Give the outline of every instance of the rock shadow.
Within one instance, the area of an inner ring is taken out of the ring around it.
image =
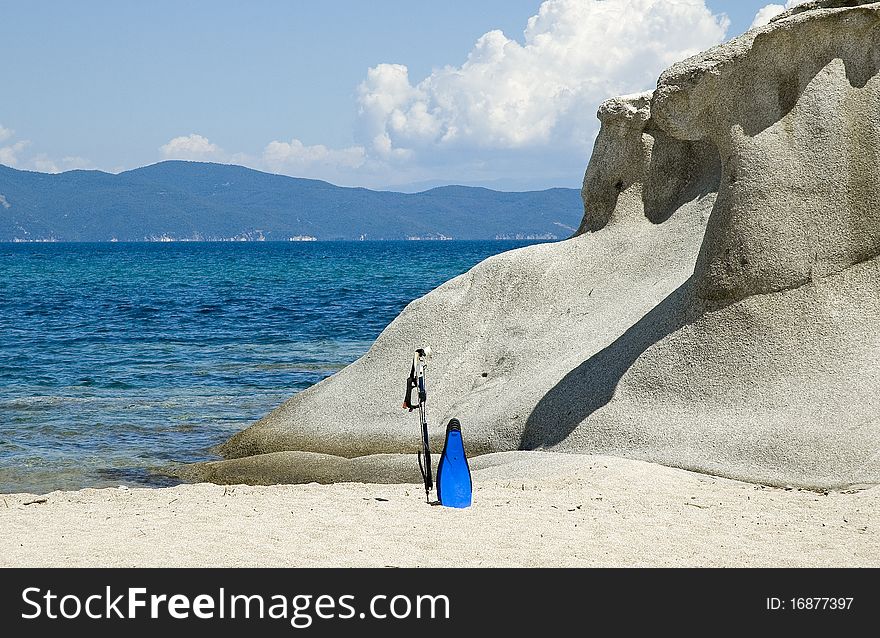
[[[695,320],[699,315],[693,304],[693,277],[668,296],[612,343],[573,369],[542,397],[528,418],[519,445],[519,449],[530,450],[560,443],[589,416],[610,401],[622,376],[648,348],[663,338]]]
[[[645,217],[654,224],[662,224],[687,202],[703,198],[710,194],[718,192],[721,173],[721,161],[717,147],[709,141],[691,142],[676,140],[657,127],[652,125],[645,131],[655,138],[642,189],[642,199]]]
[[[836,59],[843,63],[846,78],[852,88],[863,89],[880,71],[880,56],[876,43],[880,33],[880,23],[876,10],[869,7],[850,7],[850,11],[828,15],[819,20],[803,23],[799,29],[777,29],[757,35],[753,41],[751,54],[733,68],[724,82],[727,86],[746,87],[747,93],[740,97],[740,104],[746,106],[749,118],[741,114],[727,125],[739,124],[746,135],[754,137],[788,115],[799,102],[808,86]],[[812,56],[805,56],[795,64],[790,63],[791,57],[780,52],[800,52],[808,40],[815,52]],[[775,79],[775,95],[767,89],[767,85],[753,79],[762,77]],[[717,100],[723,105],[727,96],[720,96]]]

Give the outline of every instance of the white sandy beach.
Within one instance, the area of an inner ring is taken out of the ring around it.
[[[163,489],[91,489],[42,495],[8,494],[0,502],[0,562],[4,566],[207,566],[348,566],[357,567],[474,566],[771,566],[816,567],[880,566],[880,487],[828,493],[770,488],[618,457],[506,452],[505,464],[475,471],[475,505],[464,511],[426,505],[421,485],[315,484],[261,487],[196,484]]]

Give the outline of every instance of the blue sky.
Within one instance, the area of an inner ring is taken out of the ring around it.
[[[454,183],[483,183],[509,189],[579,185],[598,125],[594,112],[602,98],[648,88],[669,63],[745,31],[766,2],[715,0],[454,0],[440,3],[393,0],[267,1],[250,3],[218,1],[0,1],[0,57],[0,163],[31,170],[57,171],[83,167],[117,172],[171,158],[239,163],[263,170],[370,187]]]

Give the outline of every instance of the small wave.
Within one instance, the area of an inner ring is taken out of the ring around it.
[[[223,312],[222,306],[209,304],[210,305],[203,305],[198,308],[197,312],[203,314],[208,314],[218,312]]]
[[[117,390],[136,389],[138,386],[121,381],[111,381],[106,383],[100,384],[102,388]]]
[[[87,398],[79,397],[49,396],[32,396],[30,397],[21,397],[8,400],[0,401],[0,409],[21,410],[46,410],[60,405],[89,403],[98,400],[92,397]]]

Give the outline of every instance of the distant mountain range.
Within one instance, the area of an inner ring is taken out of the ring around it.
[[[327,182],[269,174],[233,165],[169,161],[114,175],[98,171],[76,171],[54,174],[21,171],[0,165],[0,241],[88,241],[343,240],[562,238],[572,235],[583,217],[579,190],[560,188],[529,192],[500,192],[483,188],[447,186],[411,194],[334,186]]]

